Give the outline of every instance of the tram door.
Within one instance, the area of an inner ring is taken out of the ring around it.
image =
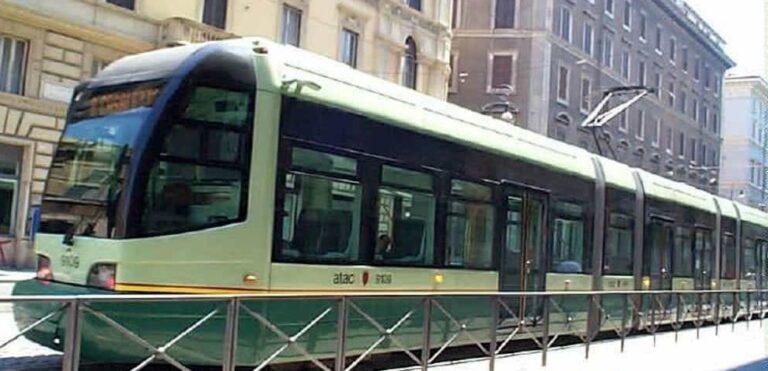
[[[672,254],[675,241],[675,231],[673,222],[669,220],[657,218],[651,218],[649,237],[645,252],[645,257],[643,261],[644,269],[644,275],[649,278],[649,290],[672,290]],[[664,308],[669,308],[669,303],[670,299],[667,294],[657,297],[657,301],[654,305],[660,306]]]
[[[501,291],[513,292],[528,291],[539,291],[543,290],[544,281],[542,260],[545,246],[545,228],[547,197],[541,193],[508,186],[505,190],[506,213],[505,218],[505,239],[502,244],[500,284]],[[536,318],[537,300],[523,298],[519,300],[511,300],[507,301],[508,306],[521,318]]]
[[[695,232],[694,249],[694,288],[697,290],[708,290],[712,288],[713,276],[714,257],[712,241],[712,231],[707,229],[697,228]],[[700,298],[704,303],[709,302],[709,295],[705,295]]]

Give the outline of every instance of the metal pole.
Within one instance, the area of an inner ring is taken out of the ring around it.
[[[585,359],[589,359],[589,355],[591,342],[593,331],[596,325],[595,322],[597,317],[596,312],[596,303],[595,299],[596,295],[590,294],[588,298],[588,314],[585,335],[586,342],[585,351]],[[600,324],[597,324],[598,329]]]
[[[80,347],[80,341],[81,329],[80,322],[81,318],[80,303],[79,299],[72,299],[67,306],[66,315],[66,327],[64,349],[62,368],[63,371],[76,371],[79,369]]]
[[[344,371],[346,366],[345,358],[346,356],[345,348],[346,342],[346,335],[348,318],[348,302],[346,297],[341,297],[338,301],[337,333],[337,345],[334,371]]]
[[[650,295],[651,323],[650,328],[651,329],[653,338],[653,345],[655,348],[656,344],[656,338],[655,319],[656,305],[655,296],[652,292]]]
[[[229,300],[227,307],[227,313],[225,329],[224,361],[223,359],[222,371],[234,371],[236,367],[236,359],[238,334],[239,314],[240,302],[238,298],[234,297]]]
[[[621,329],[620,350],[623,354],[625,345],[625,340],[627,333],[627,326],[628,316],[627,312],[628,308],[628,302],[630,299],[629,295],[621,294],[622,302],[622,314]]]
[[[703,303],[702,298],[702,293],[697,293],[697,316],[695,324],[696,328],[696,335],[697,339],[700,339],[700,328],[703,323],[701,319],[702,311],[702,307]]]
[[[421,362],[421,370],[426,371],[429,366],[429,362],[431,354],[431,329],[432,315],[431,317],[432,309],[432,300],[428,295],[424,300],[422,331],[422,339]]]
[[[675,342],[677,343],[678,341],[679,331],[681,319],[681,306],[680,308],[681,300],[681,294],[679,293],[675,293],[676,309],[676,316],[674,326],[673,326],[675,334]]]
[[[715,335],[718,336],[719,334],[720,315],[721,301],[721,294],[719,291],[715,293],[716,300],[715,305],[714,321],[715,325]]]
[[[735,331],[735,325],[738,318],[738,314],[740,303],[738,296],[738,293],[734,291],[732,294],[733,303],[732,306],[732,332]]]
[[[541,297],[543,301],[542,312],[543,317],[542,334],[542,366],[545,367],[547,363],[547,353],[549,345],[549,329],[550,325],[549,306],[550,297],[547,294]]]
[[[499,303],[500,297],[496,296],[492,296],[491,309],[491,318],[489,344],[489,371],[494,371],[495,369],[496,354],[497,344],[497,335],[499,319]]]
[[[747,318],[746,325],[747,329],[749,329],[751,320],[752,319],[751,306],[751,291],[747,291],[746,294],[746,298]]]

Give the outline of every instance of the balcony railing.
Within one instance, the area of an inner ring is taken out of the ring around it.
[[[161,26],[158,43],[159,46],[169,46],[184,42],[188,42],[192,43],[230,39],[239,37],[238,35],[198,22],[185,18],[175,17],[163,20]]]

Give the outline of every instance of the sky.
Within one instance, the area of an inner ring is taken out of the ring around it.
[[[764,61],[765,37],[764,0],[685,0],[713,29],[726,40],[726,53],[737,62],[737,66],[728,71],[727,75],[764,75]]]

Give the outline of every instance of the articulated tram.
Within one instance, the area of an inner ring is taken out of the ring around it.
[[[259,39],[248,38],[175,47],[123,58],[77,88],[47,182],[37,242],[38,279],[17,284],[15,295],[162,293],[271,293],[416,292],[428,293],[609,290],[613,291],[758,288],[768,284],[768,214],[660,177],[378,79],[309,52]],[[208,304],[97,303],[94,307],[151,342],[163,343],[185,328]],[[141,360],[146,351],[88,314],[82,322],[82,359],[101,361]],[[195,364],[217,363],[220,358],[222,317],[175,345],[174,356]],[[299,329],[320,304],[287,300],[248,303],[268,314],[278,327]],[[269,351],[266,329],[241,321],[238,363],[258,364]],[[335,320],[317,326],[306,339],[314,353],[334,355]],[[26,335],[32,340],[57,349],[64,323],[53,319]],[[368,311],[383,322],[411,308],[410,298],[369,304]],[[359,353],[380,335],[375,329],[365,330],[351,319],[347,352]],[[487,310],[471,299],[459,298],[448,305],[456,316],[478,316],[477,329],[482,329]],[[21,328],[39,319],[49,307],[40,303],[15,306],[16,320]],[[405,344],[419,344],[421,323],[416,316],[402,331]],[[521,317],[536,322],[536,306],[519,300],[515,305]],[[446,335],[435,325],[435,338]]]

